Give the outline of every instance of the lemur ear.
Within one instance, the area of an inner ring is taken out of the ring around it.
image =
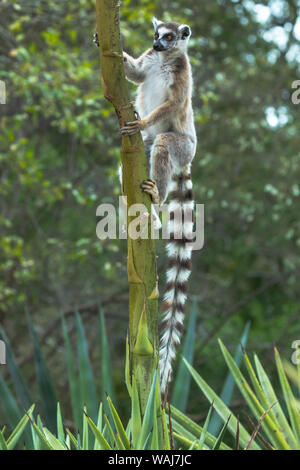
[[[181,37],[181,39],[185,39],[190,37],[191,35],[191,30],[189,26],[187,25],[180,25],[178,29]]]
[[[159,25],[163,23],[163,22],[159,20],[154,17],[153,17],[152,21],[154,28],[155,31]]]

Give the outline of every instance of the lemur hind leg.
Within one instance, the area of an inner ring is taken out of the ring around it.
[[[150,167],[150,165],[151,151],[153,143],[153,138],[149,136],[146,136],[148,137],[143,138],[144,145],[146,154],[149,167]]]
[[[171,178],[172,172],[172,158],[167,140],[169,140],[165,138],[165,134],[158,134],[155,139],[151,150],[150,165],[150,179],[155,181],[158,193],[159,204],[162,204],[165,200],[167,196],[167,189]]]
[[[154,145],[155,145],[157,141],[166,148],[167,148],[170,155],[174,170],[178,170],[182,169],[192,161],[195,154],[196,147],[196,143],[190,136],[173,132],[167,132],[169,133],[159,134],[155,140]]]
[[[150,174],[150,178],[149,183],[154,180],[156,184],[159,197],[159,204],[162,204],[166,199],[168,195],[168,188],[173,172],[182,168],[191,162],[193,158],[195,149],[195,144],[189,136],[169,132],[169,133],[158,134],[155,139],[151,151]],[[152,184],[152,191],[154,191],[153,182]]]
[[[150,179],[144,180],[141,184],[141,188],[142,188],[144,192],[148,193],[151,197],[153,203],[155,204],[159,204],[159,197],[158,190],[156,184],[154,180],[149,178]],[[151,163],[151,151],[153,144],[153,140],[150,136],[146,136],[144,139],[144,143],[148,164],[150,169]]]

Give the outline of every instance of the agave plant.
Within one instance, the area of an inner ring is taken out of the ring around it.
[[[85,408],[83,412],[82,432],[75,435],[69,429],[64,427],[59,404],[57,406],[56,420],[57,424],[56,432],[52,432],[43,424],[39,415],[34,420],[33,413],[34,406],[27,412],[7,439],[5,437],[5,428],[0,433],[0,450],[12,450],[21,439],[22,434],[30,422],[33,442],[32,449],[37,450],[154,450],[160,449],[157,421],[157,412],[156,407],[161,407],[157,374],[155,373],[144,416],[140,415],[137,390],[134,384],[132,388],[132,411],[130,420],[125,428],[111,400],[107,397],[108,404],[112,421],[112,425],[103,410],[102,402],[100,405],[96,424],[87,414]],[[203,431],[198,442],[193,444],[191,448],[210,449],[227,449],[228,447],[221,443],[226,426],[218,438],[207,436],[206,430],[211,411],[210,409]],[[163,447],[166,451],[170,449],[169,431],[167,425],[165,413],[162,408],[161,417],[163,426]]]
[[[83,325],[80,315],[76,312],[75,319],[77,338],[77,350],[75,355],[71,345],[66,320],[62,316],[62,333],[65,345],[66,370],[68,378],[69,393],[73,417],[74,428],[82,432],[83,428],[82,412],[85,405],[88,415],[95,420],[98,414],[99,400],[96,388],[96,383],[89,356],[87,343]],[[7,364],[10,374],[12,388],[8,386],[0,373],[0,406],[10,429],[15,429],[23,414],[21,410],[28,410],[35,399],[31,394],[18,366],[8,339],[3,330],[0,326],[0,337],[5,341],[6,347]],[[28,327],[33,348],[37,382],[39,390],[39,400],[41,404],[40,410],[43,422],[49,431],[57,434],[57,415],[57,406],[57,394],[45,359],[29,314],[27,312]],[[104,404],[104,411],[108,412],[109,408],[105,396],[106,391],[113,400],[114,395],[110,363],[108,344],[105,327],[104,313],[100,307],[99,312],[99,329],[101,365],[101,384],[105,384],[100,391]],[[26,425],[22,439],[28,449],[34,448],[32,433]],[[36,408],[30,419],[38,420]]]
[[[243,350],[243,358],[250,381],[246,379],[223,343],[219,340],[220,348],[237,387],[242,395],[257,423],[251,436],[224,402],[188,362],[184,358],[183,360],[189,372],[202,392],[211,403],[230,433],[236,441],[236,449],[251,449],[260,450],[264,448],[278,450],[300,450],[300,425],[299,402],[295,395],[289,382],[279,354],[276,347],[274,351],[276,366],[281,386],[285,408],[287,412],[286,416],[269,378],[258,357],[254,355],[255,370],[245,350]],[[203,435],[203,429],[176,408],[172,406],[172,423],[175,437],[185,448],[199,448],[199,436]],[[300,371],[289,366],[289,375],[293,377],[296,383],[300,384]],[[211,442],[213,435],[206,433],[206,442]],[[222,443],[222,448],[227,448],[226,444]]]
[[[99,323],[100,328],[102,372],[101,382],[109,393],[106,397],[102,386],[102,403],[98,402],[93,372],[91,366],[83,325],[80,316],[76,313],[77,347],[77,357],[73,355],[66,322],[62,317],[62,331],[65,343],[66,363],[74,424],[77,433],[64,426],[60,404],[56,401],[56,392],[30,317],[27,315],[30,335],[34,353],[37,381],[39,386],[42,416],[30,404],[33,400],[15,360],[7,337],[1,328],[1,335],[7,345],[7,360],[15,395],[15,397],[0,374],[0,381],[1,404],[11,430],[10,434],[5,427],[1,430],[0,449],[12,449],[18,444],[18,448],[39,450],[46,449],[59,450],[76,449],[80,450],[93,449],[97,450],[120,449],[169,449],[174,443],[170,443],[169,430],[165,412],[161,405],[158,376],[157,372],[155,373],[145,412],[142,416],[135,377],[129,377],[129,345],[127,339],[126,350],[125,380],[130,398],[131,412],[129,422],[124,425],[113,403],[113,386],[111,378],[108,343],[105,330],[104,314],[100,310]],[[190,317],[184,350],[184,354],[191,363],[194,349],[194,329],[196,318],[196,304],[194,304]],[[186,386],[182,396],[183,400],[178,400],[179,406],[186,406],[189,390],[190,374],[181,366],[175,388],[181,393],[179,385],[183,378]],[[220,438],[212,436],[209,442],[212,448],[223,448]],[[20,406],[29,411],[22,417]],[[209,448],[202,434],[203,448]],[[79,380],[76,371],[77,365],[79,373]],[[159,428],[163,430],[160,436]],[[157,426],[160,419],[161,426]],[[207,423],[211,414],[210,410]]]
[[[22,435],[30,419],[31,419],[34,408],[33,404],[32,406],[28,411],[21,419],[13,430],[8,437],[9,438],[5,438],[5,431],[6,431],[5,427],[1,430],[0,431],[0,450],[13,450],[16,446]]]
[[[56,401],[56,393],[33,326],[28,314],[28,322],[31,339],[33,345],[37,379],[39,385],[42,416],[38,415],[32,399],[14,358],[5,333],[0,331],[7,347],[7,360],[17,401],[0,374],[1,405],[6,415],[10,431],[7,427],[0,428],[0,450],[12,450],[17,446],[22,449],[49,450],[103,450],[184,449],[197,450],[270,449],[287,450],[300,449],[300,429],[299,402],[288,380],[287,374],[300,390],[300,366],[296,369],[289,364],[283,365],[277,350],[275,348],[275,361],[281,385],[284,403],[282,407],[268,376],[258,358],[254,354],[254,368],[245,350],[249,329],[247,323],[241,338],[242,349],[238,347],[234,359],[219,339],[220,348],[229,370],[221,395],[217,395],[192,366],[195,342],[195,329],[197,306],[195,301],[192,307],[181,361],[173,389],[172,404],[168,409],[168,415],[161,405],[158,376],[155,372],[145,412],[141,412],[135,377],[129,375],[129,346],[127,338],[126,347],[125,380],[130,400],[131,411],[129,421],[124,425],[114,404],[113,385],[110,372],[110,359],[103,312],[100,311],[99,321],[101,346],[102,403],[98,402],[94,375],[92,370],[83,326],[80,316],[76,313],[77,347],[77,357],[72,352],[66,321],[62,318],[62,331],[65,343],[66,361],[74,425],[72,430],[64,425],[60,404]],[[203,427],[193,421],[185,414],[188,401],[191,378],[196,383],[209,402],[209,409]],[[252,435],[229,409],[234,386],[239,389],[255,421]],[[240,368],[240,363],[243,358],[249,379],[245,378]],[[28,411],[22,416],[19,405]],[[229,433],[232,437],[228,440]]]

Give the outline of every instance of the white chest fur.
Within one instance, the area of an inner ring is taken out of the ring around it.
[[[143,100],[139,100],[141,109],[139,110],[141,117],[144,117],[169,99],[170,87],[173,83],[173,72],[172,68],[158,59],[154,60],[149,60],[147,75],[145,80],[139,92],[141,92],[143,96]]]

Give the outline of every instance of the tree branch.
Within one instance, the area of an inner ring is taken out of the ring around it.
[[[129,300],[130,368],[136,379],[142,413],[144,412],[152,381],[153,373],[158,361],[157,312],[158,289],[157,283],[156,260],[154,242],[150,236],[151,210],[150,197],[141,191],[140,185],[142,181],[148,177],[148,165],[141,134],[139,133],[132,136],[123,136],[121,155],[122,159],[123,189],[124,193],[127,197],[127,209],[136,203],[143,204],[146,210],[142,215],[141,229],[148,229],[148,238],[135,240],[128,237],[128,264]],[[134,110],[131,102],[125,77],[119,27],[119,4],[117,0],[96,0],[97,24],[101,69],[101,81],[104,95],[114,106],[120,127],[125,125],[125,122],[135,120]],[[128,226],[133,218],[127,215]]]

